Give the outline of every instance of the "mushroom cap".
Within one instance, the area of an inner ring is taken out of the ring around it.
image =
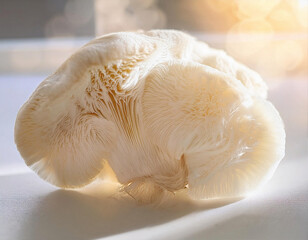
[[[157,65],[148,76],[144,92],[143,101],[144,119],[149,133],[154,143],[161,147],[166,146],[171,155],[177,157],[184,155],[188,170],[188,185],[191,196],[198,198],[219,198],[243,196],[263,185],[272,175],[284,155],[285,137],[284,127],[278,112],[271,103],[258,96],[250,95],[242,83],[233,77],[208,66],[190,61],[173,61]]]
[[[19,111],[15,126],[15,140],[17,147],[25,161],[39,176],[55,185],[66,188],[80,187],[93,181],[103,169],[106,160],[115,173],[119,182],[125,185],[128,192],[148,201],[156,201],[162,192],[172,192],[188,186],[190,195],[195,198],[212,198],[242,196],[265,183],[271,176],[284,154],[285,136],[283,124],[279,114],[270,102],[266,101],[267,87],[259,75],[220,51],[212,49],[207,45],[182,32],[169,30],[155,30],[147,32],[127,32],[111,34],[95,39],[84,46],[63,63],[56,72],[43,81]]]
[[[97,104],[100,96],[112,93],[116,95],[126,94],[138,82],[138,77],[143,75],[145,70],[138,68],[138,64],[155,51],[156,43],[151,43],[149,38],[137,33],[114,33],[95,39],[81,48],[62,64],[57,71],[43,81],[20,110],[17,116],[15,126],[15,142],[20,153],[27,165],[31,167],[39,176],[53,184],[65,188],[80,187],[89,183],[101,172],[105,159],[109,157],[113,147],[116,130],[115,123],[107,119]],[[95,77],[104,78],[101,86],[93,80]]]

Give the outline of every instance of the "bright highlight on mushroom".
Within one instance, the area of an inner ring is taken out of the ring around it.
[[[285,141],[285,133],[283,124],[278,112],[270,102],[266,100],[267,92],[266,84],[257,73],[237,62],[222,51],[213,49],[183,32],[167,30],[154,30],[147,32],[126,32],[110,34],[93,40],[84,46],[59,67],[57,71],[42,82],[18,113],[15,126],[15,142],[24,160],[40,177],[57,186],[64,188],[74,188],[86,185],[93,181],[104,168],[104,163],[108,162],[126,192],[141,203],[159,202],[169,194],[187,187],[189,196],[196,199],[204,199],[241,197],[261,186],[270,179],[284,155]]]

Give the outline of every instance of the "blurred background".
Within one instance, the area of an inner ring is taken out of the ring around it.
[[[146,30],[156,28],[179,29],[190,33],[216,47],[226,49],[228,53],[237,59],[249,65],[265,76],[278,77],[291,73],[302,74],[307,74],[307,41],[308,19],[308,0],[214,0],[81,0],[28,0],[22,4],[17,0],[0,0],[0,48],[1,60],[0,68],[1,72],[41,72],[52,71],[73,51],[85,42],[97,36],[116,31],[133,31],[139,29]]]
[[[13,143],[13,129],[15,117],[19,107],[41,81],[58,68],[60,64],[78,48],[95,37],[112,32],[123,31],[145,30],[161,28],[182,30],[209,44],[210,46],[226,50],[228,54],[247,65],[259,73],[269,85],[270,91],[269,97],[279,110],[285,122],[287,131],[287,147],[289,155],[307,154],[307,124],[308,92],[307,88],[308,68],[308,0],[173,0],[29,0],[25,1],[15,0],[0,0],[0,92],[2,100],[0,107],[0,116],[2,121],[0,138],[4,142],[1,146],[0,165],[4,156],[11,155],[11,159],[20,159]]]

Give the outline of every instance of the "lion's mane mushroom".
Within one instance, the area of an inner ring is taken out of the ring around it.
[[[104,161],[108,162],[126,191],[140,202],[148,203],[161,200],[165,194],[188,187],[190,196],[199,199],[234,197],[243,196],[265,183],[271,176],[284,155],[285,135],[283,124],[278,113],[271,103],[266,100],[267,87],[258,74],[237,62],[223,52],[211,48],[188,35],[178,31],[156,30],[155,31],[131,33],[126,32],[107,35],[96,39],[87,44],[69,58],[59,69],[40,84],[27,102],[23,105],[18,114],[15,127],[15,141],[20,152],[25,161],[39,176],[53,184],[65,188],[80,187],[89,183],[103,170]]]

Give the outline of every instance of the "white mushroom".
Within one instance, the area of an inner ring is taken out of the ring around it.
[[[27,102],[23,105],[16,119],[15,132],[15,141],[19,150],[27,165],[36,171],[40,177],[58,186],[65,188],[80,187],[91,182],[102,171],[105,160],[109,163],[126,192],[141,202],[147,203],[161,200],[167,194],[188,187],[190,196],[200,199],[234,197],[243,196],[265,183],[271,176],[284,155],[285,135],[281,118],[275,108],[266,99],[266,85],[257,73],[238,63],[221,51],[214,50],[179,31],[156,30],[148,32],[110,34],[94,40],[83,47],[73,55],[52,75],[42,82]]]

